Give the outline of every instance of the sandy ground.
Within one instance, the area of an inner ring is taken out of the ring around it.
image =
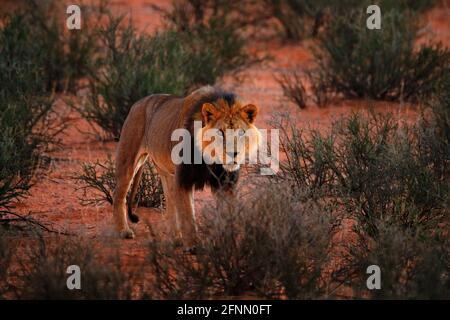
[[[26,214],[31,213],[32,217],[57,230],[73,233],[84,233],[93,239],[112,231],[112,209],[110,205],[82,206],[78,200],[84,196],[71,177],[80,170],[81,163],[107,159],[108,154],[114,154],[116,142],[101,142],[93,136],[91,126],[71,112],[68,116],[73,124],[61,137],[64,145],[50,154],[52,159],[48,170],[38,176],[28,198],[16,206],[19,213]],[[255,65],[241,73],[246,79],[239,84],[235,79],[227,77],[221,81],[222,86],[235,90],[244,101],[251,102],[260,105],[261,115],[257,124],[263,129],[275,111],[289,112],[291,116],[296,118],[299,126],[325,128],[338,117],[366,107],[362,101],[341,101],[324,108],[311,107],[305,110],[299,110],[284,99],[282,91],[275,78],[295,68],[303,70],[311,66],[312,60],[307,41],[296,44],[284,44],[274,40],[256,44],[256,50],[261,53],[268,53],[273,59],[260,65]],[[114,10],[130,13],[139,28],[143,32],[152,32],[162,25],[160,15],[150,4],[168,6],[170,2],[135,0],[121,1],[117,0],[110,3]],[[446,46],[450,46],[450,10],[441,5],[426,14],[426,33],[421,41],[432,39],[442,41]],[[137,236],[135,240],[123,241],[122,248],[123,254],[129,256],[131,261],[144,258],[146,251],[145,241],[148,232],[145,221],[133,226]],[[414,120],[417,115],[415,107],[382,102],[374,105],[376,109],[392,113],[401,119]],[[159,223],[162,219],[162,214],[157,210],[138,208],[138,214],[150,223]],[[198,210],[209,197],[209,192],[198,192],[195,197],[200,200],[196,204]],[[68,108],[60,99],[56,106],[63,111]]]

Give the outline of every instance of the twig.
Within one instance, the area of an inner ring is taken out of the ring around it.
[[[75,234],[66,232],[62,231],[59,231],[52,229],[38,221],[28,216],[31,214],[31,212],[29,212],[27,217],[14,212],[9,211],[7,212],[4,212],[17,218],[7,219],[2,219],[1,218],[0,223],[7,223],[13,221],[20,221],[33,225],[40,227],[43,230],[50,233],[54,233],[62,235],[73,235]]]

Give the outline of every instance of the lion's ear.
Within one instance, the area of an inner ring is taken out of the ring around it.
[[[253,124],[258,113],[259,109],[256,105],[250,104],[246,105],[241,108],[241,116],[251,124]]]
[[[209,103],[204,103],[202,106],[202,115],[205,122],[205,123],[209,123],[210,122],[218,119],[221,113],[220,112],[213,104]]]

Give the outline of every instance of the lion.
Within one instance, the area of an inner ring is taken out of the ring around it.
[[[161,180],[166,204],[165,214],[172,229],[187,247],[195,247],[197,229],[194,208],[194,191],[209,186],[216,195],[219,189],[232,195],[239,177],[240,165],[235,162],[228,164],[216,154],[201,155],[210,162],[174,164],[171,157],[172,149],[177,142],[170,139],[174,130],[181,128],[191,133],[190,143],[193,153],[199,152],[211,142],[203,138],[203,134],[209,129],[213,129],[223,134],[228,129],[237,130],[241,132],[251,132],[256,139],[251,139],[246,143],[237,147],[246,150],[236,150],[226,156],[236,157],[243,153],[254,155],[260,140],[260,134],[254,123],[259,109],[255,104],[242,104],[234,94],[207,85],[184,97],[166,94],[154,94],[142,99],[133,105],[124,123],[116,153],[116,186],[113,197],[113,212],[116,228],[122,238],[134,238],[134,233],[127,222],[127,212],[131,222],[135,223],[139,221],[138,216],[132,212],[132,205],[138,189],[145,162],[151,160]],[[201,124],[201,129],[195,134],[194,121]],[[227,143],[224,135],[223,144]],[[126,199],[130,188],[129,198]]]

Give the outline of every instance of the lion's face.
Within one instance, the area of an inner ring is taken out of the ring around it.
[[[213,103],[205,103],[202,107],[202,115],[205,125],[196,133],[195,142],[198,148],[203,151],[203,159],[207,164],[216,163],[222,164],[225,170],[230,171],[238,170],[245,160],[251,158],[256,157],[257,150],[261,139],[259,130],[253,125],[259,109],[253,104],[243,105],[236,101],[233,105],[229,105],[227,101],[220,99]]]

